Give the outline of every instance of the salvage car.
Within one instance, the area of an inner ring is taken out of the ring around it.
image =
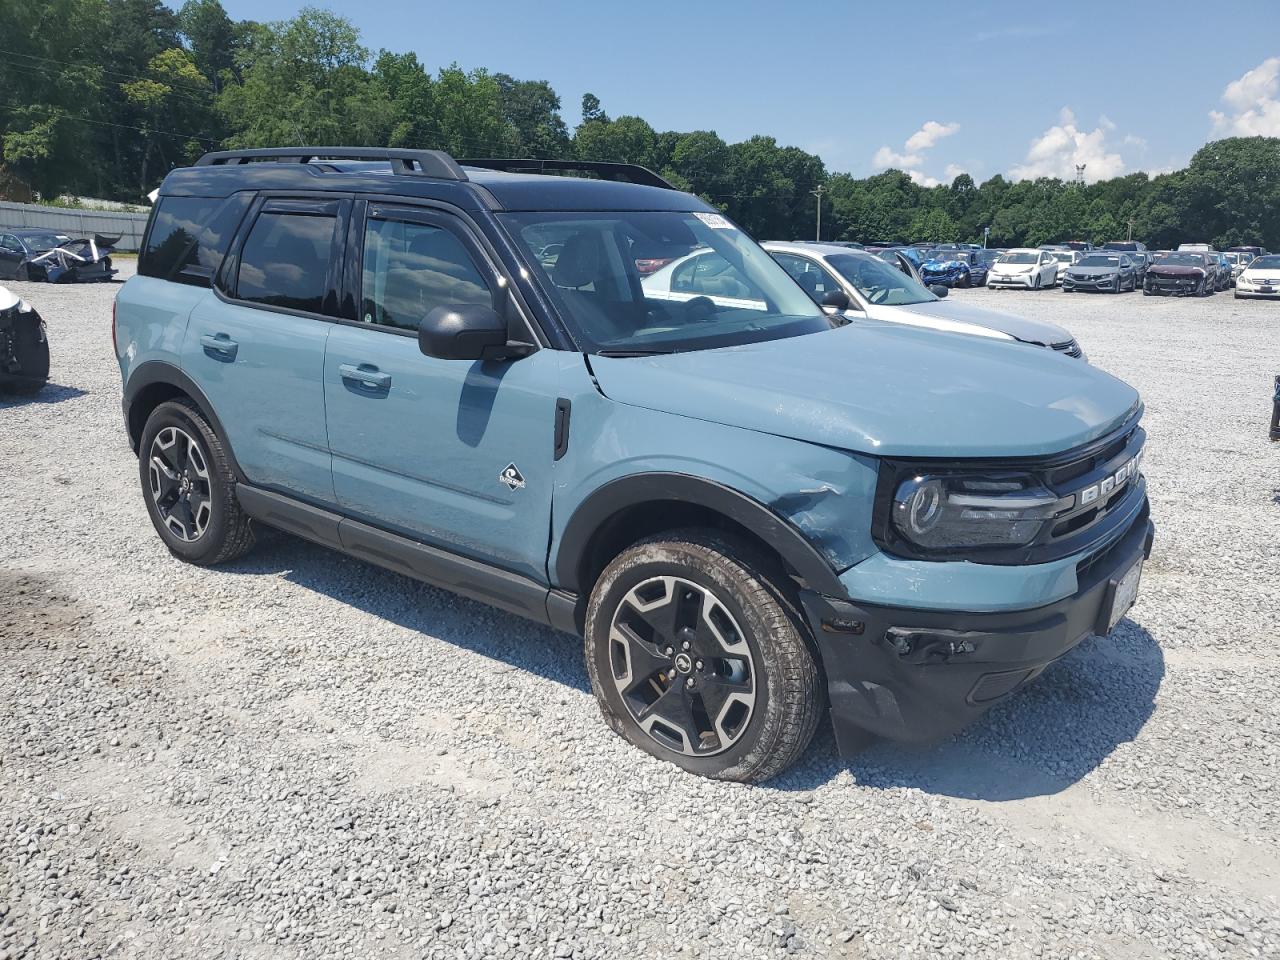
[[[838,311],[848,318],[877,320],[942,331],[1009,340],[1050,348],[1073,358],[1085,359],[1080,346],[1068,331],[1053,323],[1016,316],[946,299],[947,287],[940,285],[932,288],[886,271],[866,253],[847,251],[816,243],[768,243],[762,245],[818,304]]]
[[[16,394],[31,394],[39,391],[48,381],[50,361],[46,327],[42,318],[28,303],[4,287],[0,287],[0,392]]]
[[[1236,278],[1235,295],[1236,299],[1253,298],[1264,298],[1271,299],[1280,298],[1280,255],[1268,255],[1253,258]]]
[[[1143,295],[1209,296],[1216,291],[1217,255],[1201,252],[1177,251],[1160,255],[1147,271],[1143,287]]]
[[[123,387],[122,427],[136,456],[138,491],[157,536],[176,559],[198,565],[226,564],[249,552],[263,524],[573,634],[606,726],[638,748],[694,774],[751,783],[778,775],[800,759],[820,723],[828,719],[845,754],[876,737],[919,743],[944,739],[1022,689],[1090,635],[1111,633],[1135,602],[1154,536],[1143,473],[1143,405],[1137,390],[1094,366],[1001,337],[968,336],[827,315],[776,262],[721,211],[642,167],[574,160],[456,159],[437,151],[356,147],[297,147],[217,152],[164,177],[136,271],[117,295],[113,345]],[[705,274],[738,303],[651,295],[628,252],[643,237],[716,253]],[[482,670],[469,692],[502,725],[520,724],[529,706],[489,695],[506,679]],[[168,629],[189,627],[182,574],[145,569],[173,600]],[[881,301],[910,281],[887,263],[866,259],[892,282]],[[567,648],[533,632],[524,639],[553,655]],[[620,762],[617,775],[654,777],[649,767]],[[532,743],[552,763],[564,744]]]
[[[1014,287],[1030,289],[1052,288],[1057,284],[1058,262],[1050,251],[1026,248],[1014,248],[1003,252],[990,269],[986,285],[991,288]]]
[[[65,234],[39,229],[23,229],[0,232],[0,279],[58,282],[108,282],[118,271],[112,267],[111,256],[114,244],[119,242],[119,237],[74,238]]]
[[[1132,291],[1137,289],[1137,274],[1133,261],[1127,253],[1105,250],[1093,250],[1068,269],[1062,283],[1063,291],[1067,293],[1085,291],[1119,293],[1125,290]]]
[[[952,249],[935,249],[921,267],[921,278],[926,285],[940,284],[949,288],[954,287],[984,286],[988,275],[988,265],[977,250],[954,248]]]

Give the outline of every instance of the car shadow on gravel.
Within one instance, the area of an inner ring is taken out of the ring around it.
[[[783,790],[809,790],[828,782],[846,769],[860,786],[883,789],[910,787],[935,795],[1000,802],[1058,793],[1085,777],[1121,745],[1134,739],[1154,712],[1156,695],[1165,674],[1164,656],[1154,636],[1128,618],[1107,638],[1089,638],[1045,671],[1033,684],[993,709],[959,736],[931,748],[914,749],[881,742],[848,761],[840,759],[829,731],[816,740],[802,765],[770,785]]]
[[[579,639],[489,606],[276,531],[258,527],[258,545],[248,557],[218,569],[234,574],[275,575],[383,620],[469,650],[516,669],[527,671],[584,693],[591,693]]]
[[[87,395],[87,391],[78,388],[50,383],[36,393],[29,395],[16,395],[0,391],[0,409],[11,407],[31,405],[46,405],[58,403]]]

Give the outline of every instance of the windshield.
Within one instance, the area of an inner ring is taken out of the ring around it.
[[[1254,259],[1248,262],[1249,269],[1258,269],[1275,270],[1280,269],[1280,256],[1262,256]]]
[[[63,235],[47,234],[27,234],[22,236],[23,243],[33,252],[40,253],[46,252],[68,241],[69,237]]]
[[[1090,255],[1083,258],[1079,261],[1078,265],[1084,267],[1099,267],[1118,266],[1120,262],[1120,256]]]
[[[855,287],[862,296],[872,304],[898,306],[937,301],[937,297],[914,279],[884,261],[872,256],[834,255],[826,257],[826,263]]]
[[[1182,252],[1175,252],[1164,255],[1160,258],[1160,262],[1167,265],[1175,265],[1201,267],[1205,266],[1205,257],[1201,254]]]
[[[556,302],[578,345],[586,352],[628,355],[689,351],[783,338],[831,329],[835,324],[764,250],[720,214],[700,212],[524,212],[499,215],[537,270],[538,280]],[[655,250],[671,261],[649,271]]]
[[[1025,252],[1011,252],[1001,255],[997,262],[1005,264],[1034,264],[1038,262],[1039,256],[1038,252],[1027,251]]]

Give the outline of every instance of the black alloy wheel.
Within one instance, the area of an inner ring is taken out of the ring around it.
[[[157,511],[165,527],[178,539],[187,543],[194,543],[204,535],[212,515],[210,476],[203,452],[196,440],[178,426],[166,426],[154,436],[148,455],[149,490]]]

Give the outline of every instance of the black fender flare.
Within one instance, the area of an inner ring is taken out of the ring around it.
[[[773,549],[806,583],[810,590],[832,596],[843,596],[845,591],[831,565],[801,531],[761,502],[721,483],[692,475],[666,472],[654,472],[627,476],[608,482],[588,496],[576,509],[567,524],[552,565],[559,587],[582,595],[591,585],[582,583],[581,569],[594,535],[608,520],[624,510],[648,502],[685,502],[707,508],[750,530]]]
[[[246,479],[231,448],[227,434],[211,402],[197,384],[178,367],[166,361],[154,360],[144,362],[134,369],[124,386],[122,404],[126,422],[126,429],[129,429],[133,405],[146,389],[157,384],[164,384],[175,388],[190,397],[221,439],[229,457],[237,479],[242,482]],[[136,450],[137,440],[129,430],[130,445]]]

